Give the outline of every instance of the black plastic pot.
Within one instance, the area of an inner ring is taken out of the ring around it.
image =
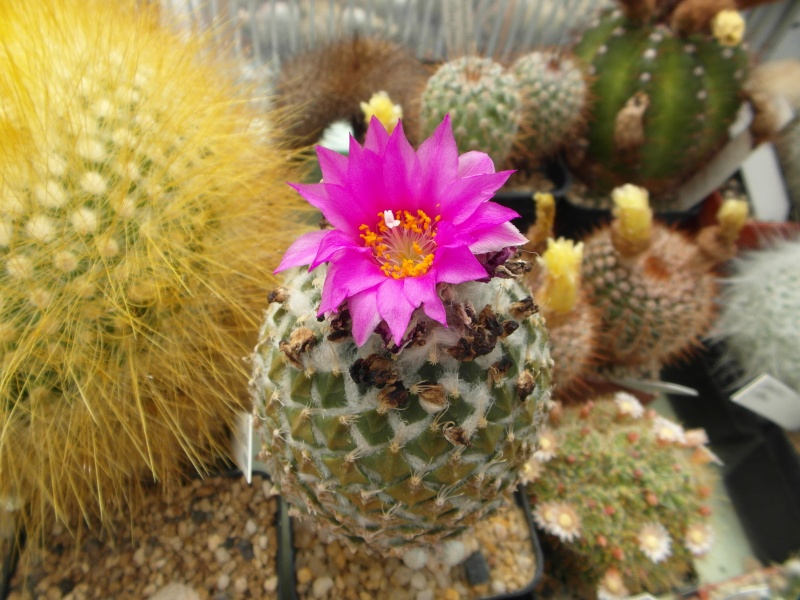
[[[556,234],[570,238],[579,239],[585,236],[600,226],[609,223],[612,219],[612,213],[610,209],[592,208],[578,205],[570,201],[564,196],[558,204],[556,222]],[[654,216],[659,222],[682,229],[691,229],[696,228],[696,222],[702,212],[704,200],[689,209],[680,211],[676,210],[654,211]]]
[[[757,438],[739,448],[739,456],[726,464],[724,479],[727,489],[756,557],[765,564],[782,563],[800,551],[800,458],[781,428],[770,423]]]
[[[691,363],[665,368],[661,378],[698,389],[698,398],[670,396],[670,402],[677,415],[686,427],[706,429],[714,451],[724,460],[724,479],[728,492],[756,557],[766,564],[785,561],[792,554],[800,551],[800,457],[779,426],[730,400],[738,374],[730,369],[721,368],[721,347],[709,343],[707,348],[695,355]]]
[[[677,383],[695,389],[700,393],[698,397],[669,395],[670,404],[681,422],[688,428],[704,428],[712,444],[727,444],[745,443],[754,439],[760,434],[768,422],[754,413],[730,400],[737,374],[730,369],[721,367],[721,348],[714,343],[706,342],[704,348],[696,352],[689,361],[665,367],[662,371],[662,380]]]
[[[512,190],[500,189],[491,200],[518,212],[520,217],[512,220],[512,224],[524,233],[536,220],[535,205],[533,198],[534,193],[540,190]],[[550,192],[557,202],[556,217],[558,221],[560,205],[564,200],[567,192],[572,184],[571,176],[562,160],[554,160],[546,163],[542,166],[542,172],[556,186]]]
[[[281,497],[278,510],[279,514],[278,522],[279,526],[278,535],[279,543],[278,564],[279,586],[279,600],[299,600],[296,591],[295,550],[293,542],[292,521],[288,514],[288,506]],[[533,521],[530,505],[527,497],[520,489],[514,495],[516,503],[523,511],[529,532],[536,563],[536,568],[533,578],[524,588],[512,593],[489,596],[482,600],[532,600],[534,596],[534,589],[542,577],[544,564],[544,560],[541,547]]]

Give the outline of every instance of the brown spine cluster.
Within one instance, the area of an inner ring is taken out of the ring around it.
[[[317,142],[326,128],[335,121],[344,120],[351,122],[357,134],[365,132],[366,125],[360,103],[368,101],[375,92],[385,91],[394,102],[402,107],[404,132],[412,143],[419,143],[419,99],[430,72],[407,48],[391,42],[374,38],[356,38],[318,47],[293,57],[283,64],[277,85],[277,106],[287,111],[287,142],[297,148]]]

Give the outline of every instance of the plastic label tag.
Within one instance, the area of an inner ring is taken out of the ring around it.
[[[769,374],[763,374],[744,387],[731,397],[733,401],[772,421],[786,429],[800,431],[800,394]]]
[[[657,598],[652,595],[648,593],[643,593],[633,596],[628,596],[626,600],[658,600]]]
[[[248,484],[250,484],[252,479],[253,459],[252,445],[253,439],[253,414],[240,411],[236,416],[232,438],[232,455],[237,465],[242,472]]]

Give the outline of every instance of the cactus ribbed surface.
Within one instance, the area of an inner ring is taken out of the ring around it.
[[[579,132],[585,121],[588,104],[588,86],[583,73],[576,61],[565,50],[534,51],[517,59],[510,69],[520,84],[522,112],[520,119],[520,151],[535,158],[547,157],[557,151]]]
[[[315,308],[319,303],[325,267],[313,271],[295,270],[284,286],[274,293],[254,358],[253,392],[264,457],[282,494],[299,510],[325,520],[348,544],[366,544],[381,552],[401,552],[413,546],[425,546],[454,535],[499,506],[518,483],[521,471],[536,446],[536,432],[549,408],[551,362],[542,320],[524,289],[513,279],[494,279],[487,283],[470,282],[454,286],[445,303],[449,321],[447,329],[416,311],[407,336],[408,343],[397,354],[387,350],[382,336],[375,332],[360,349],[349,334],[348,315],[345,311],[332,320],[315,319]]]
[[[632,183],[646,187],[656,196],[665,196],[701,168],[726,140],[729,126],[733,123],[743,99],[742,87],[748,76],[748,56],[740,46],[724,46],[712,37],[701,34],[679,36],[663,23],[635,23],[617,11],[606,15],[584,33],[573,52],[589,65],[593,106],[589,120],[586,154],[576,166],[579,173],[600,194],[624,183]]]
[[[714,300],[717,288],[714,274],[698,260],[698,248],[685,235],[654,223],[649,248],[629,259],[623,258],[614,247],[611,228],[606,227],[595,232],[584,241],[583,280],[591,303],[600,310],[602,323],[602,356],[604,361],[622,363],[642,363],[653,360],[664,362],[688,352],[709,327],[714,313]]]
[[[520,109],[520,87],[515,77],[501,65],[487,58],[466,56],[444,64],[430,77],[422,95],[421,121],[424,135],[429,135],[438,125],[446,114],[450,114],[456,141],[461,152],[479,150],[488,154],[496,165],[502,165],[511,151],[519,125]]]

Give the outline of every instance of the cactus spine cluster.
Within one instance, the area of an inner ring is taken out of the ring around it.
[[[532,52],[517,59],[510,69],[520,84],[521,104],[519,150],[521,154],[536,159],[552,155],[579,133],[585,122],[585,115],[588,105],[588,87],[583,71],[574,58],[564,51],[545,50]]]
[[[689,351],[710,326],[715,309],[717,286],[712,267],[735,251],[735,240],[744,221],[737,206],[738,214],[729,221],[726,216],[732,205],[721,208],[721,221],[727,224],[708,228],[701,233],[696,244],[683,234],[653,221],[646,190],[627,185],[614,190],[615,218],[610,226],[599,229],[584,240],[583,280],[591,303],[600,310],[602,325],[601,354],[604,362],[621,364],[664,363]]]
[[[0,498],[22,504],[31,536],[52,515],[65,521],[100,518],[107,523],[123,513],[143,480],[175,481],[191,462],[200,468],[226,451],[225,429],[246,396],[247,371],[242,359],[254,343],[262,300],[271,283],[278,250],[294,234],[286,216],[298,204],[280,185],[287,177],[284,155],[263,143],[264,132],[245,98],[218,66],[203,61],[204,41],[192,36],[181,36],[159,25],[156,15],[121,2],[49,0],[35,3],[0,2],[0,280],[0,400]]]
[[[589,120],[586,153],[575,160],[578,173],[600,194],[625,183],[633,183],[647,188],[656,196],[666,195],[704,165],[726,140],[729,126],[733,123],[743,98],[742,88],[748,73],[748,56],[740,46],[724,45],[712,36],[704,33],[685,34],[674,31],[656,12],[646,11],[643,19],[616,11],[604,16],[582,36],[574,51],[577,56],[590,65],[591,95],[594,100]]]
[[[535,449],[535,433],[549,409],[550,366],[545,329],[527,292],[513,279],[492,279],[490,283],[469,282],[453,286],[446,295],[447,329],[417,311],[401,347],[387,347],[381,333],[375,333],[358,349],[350,334],[349,314],[345,310],[332,319],[317,320],[313,315],[320,298],[326,268],[320,267],[312,273],[297,269],[283,287],[274,292],[254,358],[252,387],[265,461],[285,498],[302,512],[324,520],[344,542],[394,554],[424,547],[456,534],[500,505],[518,483],[522,469]]]
[[[621,599],[638,592],[664,593],[680,583],[691,570],[692,557],[706,553],[713,543],[713,533],[708,522],[710,511],[705,499],[711,494],[709,468],[705,465],[712,456],[703,448],[703,431],[685,431],[677,424],[644,409],[634,397],[619,392],[613,400],[606,398],[578,407],[553,409],[549,425],[540,431],[540,444],[528,475],[534,480],[526,486],[534,509],[534,518],[552,551],[553,563],[566,582],[571,596],[608,600]]]
[[[800,335],[800,272],[797,266],[800,255],[800,241],[784,241],[771,248],[746,255],[734,261],[732,275],[726,283],[722,299],[720,316],[715,326],[715,335],[724,339],[727,358],[743,371],[743,378],[749,380],[766,372],[800,393],[800,374],[797,367],[800,362],[797,340]]]
[[[423,133],[428,136],[448,113],[451,117],[456,141],[461,152],[479,150],[487,153],[496,165],[502,165],[511,151],[518,129],[521,104],[519,81],[501,65],[488,58],[465,56],[442,65],[429,79],[422,95],[421,118]]]

